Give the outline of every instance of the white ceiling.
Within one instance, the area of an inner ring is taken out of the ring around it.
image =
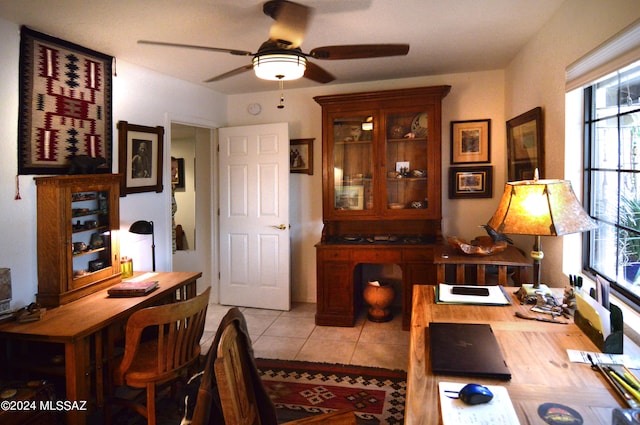
[[[553,15],[565,0],[296,0],[302,4],[313,7],[315,12],[302,45],[303,52],[325,45],[383,43],[408,43],[411,47],[408,55],[404,57],[331,61],[311,60],[336,76],[335,84],[474,71],[502,69]],[[202,83],[207,79],[249,63],[251,58],[213,52],[136,44],[141,39],[256,51],[267,38],[273,20],[262,12],[261,0],[0,0],[0,17],[7,20],[156,71],[199,84],[227,94],[277,90],[277,82],[258,80],[251,71],[214,83]],[[286,88],[312,87],[320,84],[303,78],[297,81],[284,83]]]

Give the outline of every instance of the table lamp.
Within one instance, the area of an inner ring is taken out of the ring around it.
[[[154,230],[154,226],[153,221],[148,221],[140,220],[133,223],[129,228],[129,232],[136,234],[148,235],[150,234],[152,238],[152,270],[154,271],[156,270],[155,255],[155,247]]]
[[[518,294],[523,301],[535,296],[536,292],[550,293],[548,287],[540,283],[541,262],[544,255],[541,246],[541,236],[558,236],[591,230],[597,227],[596,223],[588,216],[575,196],[570,182],[566,180],[539,180],[535,178],[531,180],[510,182],[505,185],[504,193],[497,210],[487,225],[501,233],[527,235],[535,235],[535,241],[531,255],[533,259],[533,284],[523,284]]]

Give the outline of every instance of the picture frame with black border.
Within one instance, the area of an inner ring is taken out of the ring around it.
[[[307,138],[303,139],[290,139],[290,173],[297,173],[313,175],[313,144],[314,138]]]
[[[544,136],[543,113],[541,107],[536,107],[506,122],[507,135],[508,177],[508,181],[529,180],[533,178],[524,178],[524,176],[531,176],[536,168],[541,179],[544,175]]]
[[[491,119],[482,119],[480,120],[451,121],[451,147],[450,160],[451,164],[478,163],[489,163],[491,159]]]
[[[172,184],[176,190],[185,190],[185,162],[184,158],[175,158],[178,166],[178,171],[175,180],[172,180]]]
[[[475,166],[473,167],[450,167],[449,172],[449,199],[478,198],[493,198],[493,193],[492,187],[493,185],[493,166]]]
[[[117,125],[119,145],[119,171],[121,178],[120,197],[130,194],[146,192],[163,192],[162,178],[163,160],[164,128],[160,126],[152,127],[130,124],[126,121],[119,121]]]

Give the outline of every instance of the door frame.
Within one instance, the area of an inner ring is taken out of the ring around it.
[[[209,267],[203,271],[203,278],[198,280],[198,293],[210,285],[212,289],[211,293],[210,302],[219,303],[219,251],[218,238],[219,230],[217,213],[219,206],[219,188],[217,183],[218,167],[218,155],[217,148],[218,142],[217,129],[222,126],[215,122],[196,117],[165,113],[165,132],[167,139],[168,148],[164,150],[164,187],[171,188],[171,145],[171,123],[181,124],[189,126],[205,128],[211,130],[210,147],[210,155],[208,159],[211,166],[208,176],[208,182],[198,182],[197,190],[206,187],[210,188],[209,220],[211,229],[209,234],[198,233],[198,238],[201,243],[204,237],[211,239],[206,242],[211,248]],[[172,229],[170,208],[166,217],[165,229],[168,229],[168,240],[172,239],[171,235]],[[171,205],[171,190],[165,190],[166,205]],[[197,214],[198,206],[196,204],[196,227],[199,219],[206,219]],[[173,271],[173,255],[171,255],[171,268]]]

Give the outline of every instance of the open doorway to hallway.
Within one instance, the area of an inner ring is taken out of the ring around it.
[[[215,136],[213,128],[171,121],[171,156],[178,160],[179,170],[177,178],[172,184],[177,208],[174,217],[175,225],[182,230],[182,235],[178,234],[180,248],[173,253],[173,271],[201,271],[204,277],[198,281],[204,286],[212,285],[212,298],[217,298],[217,283],[218,265],[216,248],[217,230],[217,215],[217,194],[215,177]]]

